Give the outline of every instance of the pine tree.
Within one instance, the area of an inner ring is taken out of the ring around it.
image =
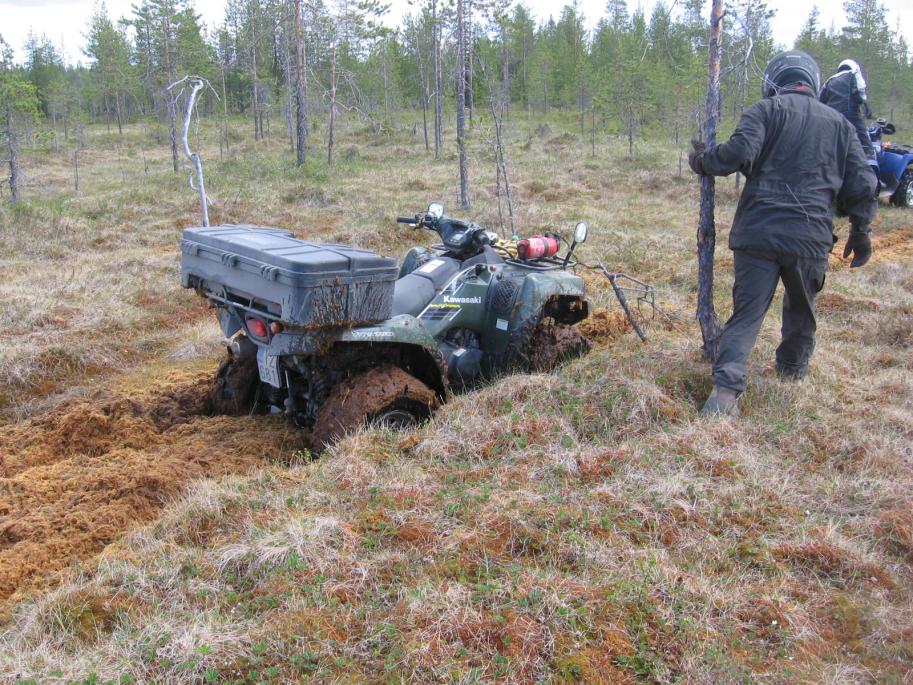
[[[0,118],[1,130],[8,156],[7,160],[9,171],[8,182],[13,203],[18,203],[21,197],[21,173],[19,151],[24,127],[38,116],[39,100],[36,87],[28,80],[26,72],[12,64],[12,49],[0,38]]]
[[[122,134],[125,107],[133,78],[133,68],[130,62],[130,46],[124,33],[116,28],[109,18],[104,3],[98,7],[90,22],[85,53],[93,62],[91,69],[95,80],[102,107],[108,121],[112,109],[115,116],[119,134]]]
[[[159,103],[163,103],[164,114],[169,137],[173,168],[176,173],[179,169],[177,126],[177,94],[167,88],[178,80],[178,73],[189,74],[214,72],[214,55],[202,37],[198,19],[186,0],[143,0],[140,5],[134,7],[134,16],[129,22],[136,31],[135,61],[144,77],[147,94],[154,110]]]
[[[888,97],[891,66],[889,56],[893,40],[888,27],[885,8],[875,0],[849,0],[843,4],[847,17],[847,23],[843,28],[840,44],[844,58],[852,58],[860,64],[867,78],[870,103]]]

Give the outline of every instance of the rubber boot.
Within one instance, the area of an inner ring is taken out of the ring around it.
[[[738,401],[740,393],[734,390],[722,386],[716,385],[706,401],[701,411],[701,416],[724,416],[737,417],[739,413]]]
[[[778,377],[781,381],[792,382],[798,382],[805,378],[808,372],[808,365],[796,368],[778,364],[776,367],[776,372]]]

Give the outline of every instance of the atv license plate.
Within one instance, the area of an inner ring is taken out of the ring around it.
[[[269,384],[277,388],[281,388],[281,383],[278,365],[278,357],[273,355],[268,354],[268,349],[264,347],[258,347],[257,354],[257,359],[259,374],[261,381]]]

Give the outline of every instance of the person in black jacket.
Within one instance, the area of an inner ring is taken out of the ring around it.
[[[864,265],[872,253],[868,227],[876,212],[875,183],[852,125],[841,114],[817,101],[820,72],[812,57],[796,50],[775,55],[766,68],[762,85],[764,98],[747,110],[729,140],[706,150],[696,140],[688,162],[695,173],[724,176],[739,171],[747,177],[730,232],[729,245],[734,255],[733,313],[723,329],[713,369],[715,386],[701,413],[738,415],[738,398],[746,388],[747,360],[780,280],[784,283],[781,342],[776,352],[777,371],[782,378],[799,379],[805,375],[815,343],[815,297],[824,284],[828,256],[837,238],[833,235],[832,208],[837,204],[850,218],[852,228],[843,256],[853,255],[852,268]]]
[[[854,127],[858,138],[866,155],[871,158],[875,158],[875,152],[863,117],[873,119],[873,114],[868,104],[866,90],[867,86],[859,65],[855,61],[848,59],[841,62],[838,66],[837,72],[827,80],[821,90],[819,98],[821,102],[835,109],[846,117]]]

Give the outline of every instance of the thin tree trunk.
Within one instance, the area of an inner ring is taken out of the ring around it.
[[[16,130],[12,112],[8,108],[7,113],[6,130],[8,142],[9,158],[8,162],[10,173],[8,181],[11,193],[11,198],[13,203],[19,202],[20,198],[20,171],[18,155],[18,143]]]
[[[179,170],[176,114],[176,95],[166,87],[164,94],[166,105],[166,113],[171,147],[173,168],[176,174]],[[164,42],[164,60],[165,72],[169,86],[176,81],[174,60],[172,59],[171,30],[170,20],[166,16],[163,28]]]
[[[79,191],[79,160],[80,146],[78,138],[74,152],[74,191],[78,193]]]
[[[254,127],[255,140],[259,140],[262,135],[262,121],[259,116],[259,103],[257,57],[257,45],[256,24],[257,18],[255,8],[251,18],[251,67],[252,89],[252,115]]]
[[[595,158],[596,156],[596,111],[594,106],[592,110],[591,142],[591,156]]]
[[[466,0],[457,0],[457,36],[458,74],[456,111],[457,125],[457,140],[459,159],[460,189],[460,205],[462,209],[470,209],[469,184],[466,150],[466,121],[465,102],[466,88],[465,79],[466,73],[464,35],[464,4]]]
[[[301,0],[295,0],[295,32],[296,54],[296,148],[296,162],[298,166],[304,165],[306,153],[306,141],[308,133],[307,94],[306,67],[306,55],[303,34]]]
[[[290,49],[288,37],[288,17],[284,16],[283,20],[282,35],[283,64],[285,95],[285,112],[287,131],[291,148],[295,150],[295,143],[294,128],[292,118],[292,107],[291,66]]]
[[[52,127],[53,133],[54,147],[55,153],[59,153],[59,144],[57,132],[57,113],[56,104],[53,104],[51,108]]]
[[[501,206],[501,196],[500,189],[502,179],[504,188],[504,196],[506,200],[512,236],[516,232],[509,179],[506,164],[506,158],[502,133],[503,120],[496,112],[493,96],[490,92],[490,104],[494,125],[496,141],[496,193],[498,197],[498,204],[499,218],[503,230],[504,225]]]
[[[509,68],[509,52],[506,37],[502,34],[502,42],[503,46],[502,57],[502,110],[505,116],[509,115],[511,99]]]
[[[230,156],[228,113],[228,103],[225,73],[225,66],[224,61],[220,60],[220,70],[222,89],[223,117],[222,137],[224,142],[225,152]]]
[[[383,93],[384,115],[384,124],[388,127],[390,126],[389,111],[389,79],[388,56],[388,45],[385,38],[383,46],[383,78],[384,84]]]
[[[472,125],[475,108],[473,86],[474,69],[473,52],[474,38],[473,34],[472,13],[472,0],[465,0],[463,28],[463,46],[464,54],[463,61],[465,72],[464,80],[463,80],[465,92],[465,101],[469,116],[470,128]]]
[[[416,28],[413,37],[415,46],[416,60],[419,74],[421,103],[423,119],[423,129],[424,141],[426,152],[430,150],[429,143],[427,119],[428,92],[427,71],[426,61],[422,58],[418,33]]]
[[[331,56],[330,93],[330,109],[328,119],[328,137],[327,160],[328,164],[332,164],[333,158],[335,125],[337,78],[336,70],[337,64],[337,46],[334,41]]]
[[[434,144],[435,150],[434,155],[435,159],[440,159],[442,148],[442,86],[440,32],[437,15],[437,0],[432,0],[431,5],[432,27],[432,49],[434,80]]]
[[[715,200],[715,182],[713,176],[705,175],[700,178],[701,188],[700,213],[697,235],[698,269],[698,301],[696,315],[701,329],[704,357],[711,361],[716,358],[721,330],[713,301],[713,266],[716,236],[714,216]],[[704,142],[709,147],[715,144],[717,123],[720,109],[720,70],[723,11],[723,0],[713,0],[711,9],[706,117],[704,128]]]
[[[115,113],[119,136],[123,136],[122,125],[122,114],[120,102],[121,100],[119,93],[115,92],[114,98],[115,100]]]
[[[427,97],[424,86],[422,92],[422,104],[423,126],[424,143],[426,152],[430,151],[427,116]]]

